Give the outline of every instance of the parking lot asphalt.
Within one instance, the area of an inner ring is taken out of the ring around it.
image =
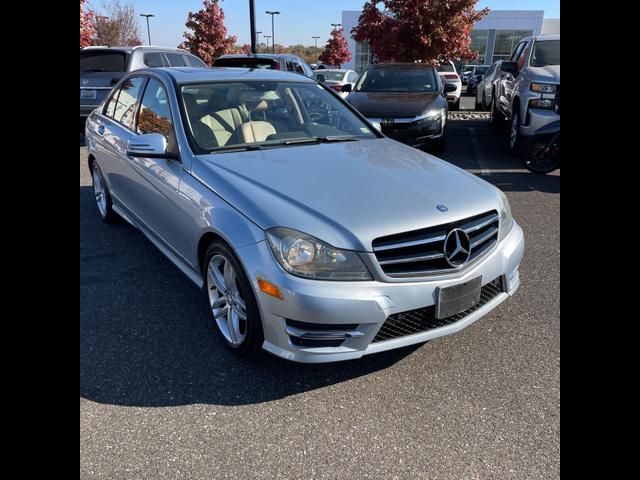
[[[357,361],[320,365],[296,365],[264,354],[258,361],[243,361],[232,356],[215,336],[203,294],[136,230],[125,224],[108,226],[100,222],[91,191],[85,148],[80,148],[80,416],[81,478],[138,479],[213,478],[538,479],[559,479],[559,235],[560,173],[540,177],[526,171],[506,152],[507,132],[491,130],[486,121],[450,122],[446,149],[441,157],[488,180],[507,193],[514,216],[525,232],[526,250],[521,269],[522,284],[516,295],[464,331],[414,347],[364,357]]]

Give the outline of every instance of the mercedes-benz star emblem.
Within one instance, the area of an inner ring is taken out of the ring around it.
[[[439,211],[443,212],[447,212],[448,211],[448,207],[444,206],[446,205],[439,204],[436,207]]]
[[[445,258],[449,265],[455,268],[457,268],[463,265],[469,260],[471,253],[471,242],[466,232],[462,229],[456,228],[449,232],[445,239],[444,246],[444,252]]]
[[[87,79],[83,79],[82,83],[83,85],[87,85],[88,84],[88,80]]]

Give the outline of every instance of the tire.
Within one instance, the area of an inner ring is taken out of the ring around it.
[[[460,105],[460,98],[458,98],[455,103],[452,104],[450,108],[451,111],[459,111]]]
[[[205,293],[210,306],[213,324],[224,344],[235,354],[241,357],[255,357],[261,353],[264,336],[261,318],[254,293],[246,274],[236,255],[227,244],[217,241],[208,246],[204,259],[203,271],[205,278]]]
[[[477,111],[481,111],[482,109],[481,103],[479,101],[478,103],[477,94],[475,97],[475,105],[474,109]]]
[[[493,95],[490,106],[490,122],[492,127],[497,128],[502,128],[505,123],[505,118],[503,114],[497,110],[495,95]]]
[[[512,108],[512,116],[510,125],[509,136],[509,150],[512,155],[516,156],[519,154],[520,148],[522,141],[522,136],[519,130],[520,125],[519,110],[518,106],[514,104],[514,108]]]
[[[550,135],[534,135],[529,137],[522,143],[521,152],[521,161],[524,167],[532,173],[541,174],[549,173],[558,168],[560,162],[559,155],[555,159],[545,155],[544,149],[553,136]]]
[[[119,219],[119,217],[113,209],[112,199],[111,198],[106,181],[98,165],[97,161],[93,161],[91,171],[94,195],[99,213],[102,219],[106,223],[116,223]]]
[[[483,93],[482,97],[481,106],[482,110],[484,111],[488,110],[488,107],[486,103],[486,96],[484,92]]]

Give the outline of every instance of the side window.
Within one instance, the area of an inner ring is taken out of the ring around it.
[[[166,56],[169,62],[170,66],[174,67],[178,67],[187,66],[187,64],[185,58],[182,54],[178,53],[166,53]]]
[[[161,52],[150,52],[144,54],[144,64],[149,67],[161,67],[166,66],[166,63]]]
[[[526,42],[520,42],[516,47],[513,53],[510,58],[510,61],[516,61],[516,60],[519,56]]]
[[[137,133],[161,133],[168,139],[173,124],[168,99],[167,93],[164,87],[158,80],[151,78],[148,83],[143,95],[137,122]]]
[[[350,72],[348,78],[348,82],[351,83],[355,83],[357,80],[358,74],[354,72]]]
[[[525,65],[527,58],[528,58],[532,43],[530,42],[529,41],[523,49],[517,60],[518,64],[518,69],[522,69]]]
[[[115,106],[112,118],[116,121],[122,124],[128,128],[133,129],[133,125],[134,115],[142,86],[144,82],[144,77],[130,77],[121,85]]]
[[[287,71],[291,71],[291,72],[295,71],[295,69],[293,61],[290,59],[286,59],[286,67]]]
[[[305,73],[300,61],[296,60],[294,60],[294,69],[296,73],[302,74],[304,75]]]
[[[110,118],[113,118],[117,101],[118,96],[120,91],[120,89],[116,89],[118,90],[114,90],[111,96],[107,102],[104,112],[104,115]]]
[[[207,67],[207,66],[203,61],[196,57],[191,55],[185,55],[185,57],[189,65],[189,66],[194,67]]]

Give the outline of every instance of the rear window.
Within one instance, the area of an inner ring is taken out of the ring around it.
[[[101,50],[80,51],[80,73],[87,72],[125,72],[128,58],[128,54],[124,52],[109,51]]]
[[[185,55],[185,57],[187,61],[191,67],[207,67],[207,66],[203,61],[198,58],[194,56],[189,55]]]
[[[450,72],[455,73],[455,69],[454,66],[449,63],[445,63],[437,67],[438,72]]]
[[[276,69],[277,61],[269,59],[251,58],[219,58],[214,61],[214,66],[219,67],[253,68],[264,69]]]
[[[177,53],[166,53],[166,56],[169,62],[172,67],[180,67],[187,66],[186,60],[184,55]]]

